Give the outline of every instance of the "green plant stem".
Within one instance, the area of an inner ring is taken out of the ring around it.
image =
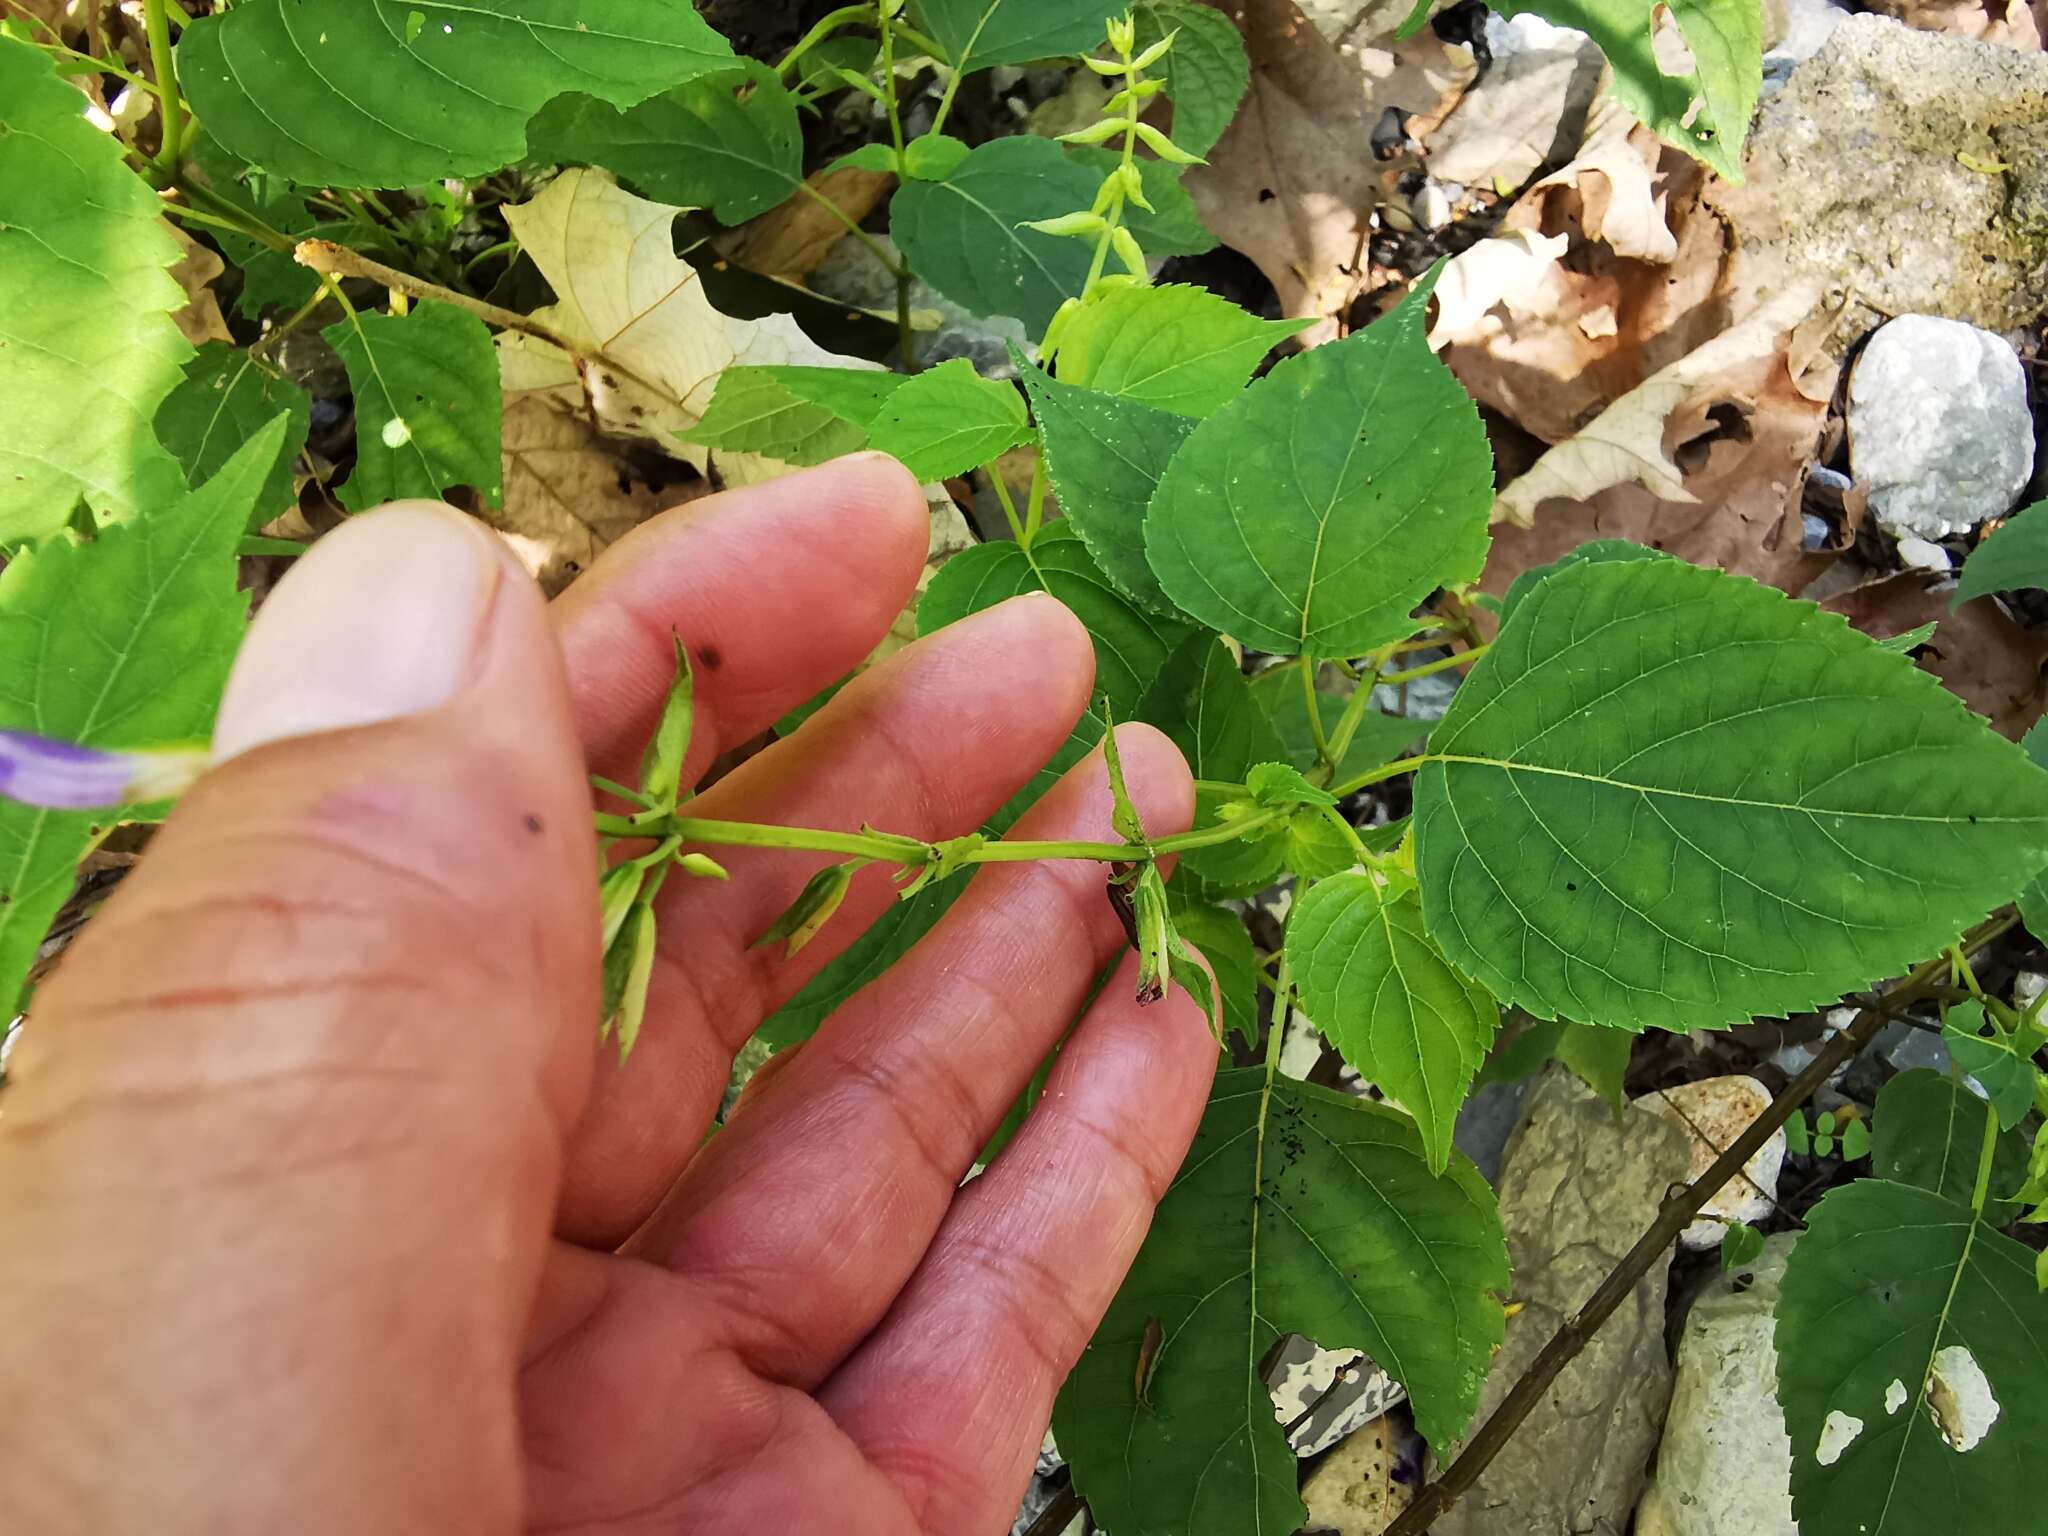
[[[1044,502],[1049,486],[1042,444],[1035,461],[1027,499],[1026,517],[1023,532],[1018,542],[1027,550],[1042,526]]]
[[[1316,684],[1317,666],[1311,658],[1303,657],[1300,673],[1302,689],[1311,734],[1319,763],[1325,774],[1333,774],[1340,760],[1335,754],[1321,719],[1320,700]]]
[[[1003,510],[1014,539],[1022,546],[1028,544],[1023,525],[1004,479],[997,465],[991,463],[983,467]]]
[[[798,182],[798,191],[826,210],[844,226],[848,232],[869,250],[893,276],[902,277],[907,275],[907,270],[900,258],[884,247],[871,235],[840,205],[808,180]]]
[[[841,7],[828,13],[797,41],[777,65],[778,75],[786,78],[792,74],[797,63],[812,49],[846,27],[868,21],[875,13],[876,7],[864,3]]]
[[[1478,1479],[1546,1395],[1560,1372],[1573,1360],[1655,1264],[1666,1262],[1672,1245],[1713,1195],[1740,1174],[1748,1161],[1839,1067],[1859,1053],[1883,1026],[1889,1008],[1910,999],[1949,970],[1951,956],[1946,951],[1878,994],[1848,1027],[1826,1040],[1808,1066],[1700,1177],[1667,1198],[1658,1217],[1577,1312],[1556,1330],[1482,1427],[1436,1480],[1422,1487],[1407,1510],[1387,1528],[1385,1536],[1422,1536]],[[2008,907],[1967,934],[1959,949],[1977,952],[2018,920]]]
[[[61,62],[85,65],[93,72],[114,75],[159,97],[163,94],[155,82],[129,70],[119,63],[75,50],[61,43],[42,44],[38,42],[37,47]],[[59,73],[70,74],[84,72],[59,69]]]
[[[1490,650],[1490,645],[1482,644],[1407,670],[1380,676],[1377,680],[1381,684],[1395,686],[1456,667],[1474,664]]]
[[[879,33],[882,95],[893,147],[900,168],[905,147],[898,97],[894,53],[894,42],[897,30],[890,12],[890,0],[876,0],[875,13]],[[886,263],[894,276],[899,355],[905,374],[915,374],[919,367],[910,305],[912,273],[900,254]]]
[[[1363,772],[1346,781],[1329,786],[1329,791],[1340,799],[1370,785],[1417,770],[1428,764],[1442,759],[1433,754],[1426,753],[1407,758],[1398,759]]]
[[[167,0],[144,0],[144,16],[152,69],[156,77],[161,104],[162,136],[157,162],[166,176],[176,181],[180,174],[184,136],[183,108],[175,70],[170,24],[166,8]]]
[[[946,61],[950,72],[948,82],[943,92],[928,133],[934,135],[941,133],[954,101],[959,86],[964,76],[957,67]]]
[[[1972,1214],[1981,1216],[1986,1206],[1997,1141],[2000,1130],[1998,1116],[1987,1103],[1985,1107],[1985,1129],[1971,1199]]]

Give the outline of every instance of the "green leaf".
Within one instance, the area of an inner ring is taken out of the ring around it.
[[[1613,68],[1615,98],[1661,138],[1700,159],[1729,181],[1741,182],[1743,146],[1761,89],[1762,15],[1758,0],[1673,0],[1670,10],[1695,60],[1695,69],[1684,74],[1665,74],[1651,45],[1656,0],[1502,0],[1491,8],[1508,17],[1528,13],[1590,34]]]
[[[2015,1039],[1987,1018],[1982,1005],[1972,1000],[1949,1007],[1943,1021],[1943,1037],[1958,1067],[1972,1077],[1984,1088],[2002,1130],[2011,1130],[2026,1114],[2033,1102],[2035,1075],[2030,1053],[2020,1048]]]
[[[2048,1435],[2048,1301],[2036,1291],[2033,1253],[1973,1219],[1969,1209],[1920,1188],[1865,1178],[1828,1192],[1789,1258],[1777,1310],[1778,1391],[1792,1445],[1792,1505],[1803,1536],[1901,1536],[1939,1530],[1982,1532],[2033,1529],[2039,1515],[2038,1449]]]
[[[722,223],[737,224],[795,195],[803,180],[802,139],[795,101],[772,68],[750,59],[741,67],[695,78],[620,111],[607,101],[583,94],[560,95],[541,109],[528,128],[529,153],[535,160],[593,165],[612,170],[649,198],[682,206],[709,208]]]
[[[1408,1388],[1419,1430],[1441,1449],[1465,1429],[1504,1324],[1498,1293],[1508,1282],[1505,1247],[1491,1191],[1462,1157],[1443,1178],[1432,1175],[1412,1122],[1386,1108],[1249,1068],[1220,1072],[1191,1152],[1160,1206],[1130,1274],[1058,1398],[1052,1429],[1099,1524],[1121,1536],[1294,1531],[1303,1521],[1296,1460],[1256,1369],[1283,1331],[1302,1332],[1327,1348],[1364,1350]],[[1145,1405],[1138,1401],[1136,1370],[1149,1325],[1160,1325]]]
[[[1258,957],[1243,919],[1233,910],[1192,900],[1176,881],[1168,887],[1170,913],[1179,936],[1200,950],[1214,972],[1225,1032],[1235,1032],[1249,1049],[1258,1036]]]
[[[1338,875],[1354,869],[1362,862],[1359,843],[1354,840],[1353,830],[1336,810],[1323,807],[1305,807],[1292,812],[1285,821],[1284,864],[1296,875],[1312,880]]]
[[[906,900],[899,900],[824,967],[801,990],[763,1023],[755,1037],[777,1050],[810,1037],[833,1011],[888,969],[936,924],[965,888],[965,881],[929,885]]]
[[[2028,931],[2038,939],[2048,939],[2048,874],[2038,875],[2023,888],[2016,899],[2016,905]],[[2036,722],[2024,735],[2020,744],[2028,759],[2038,767],[2048,771],[2048,718]]]
[[[1397,893],[1373,875],[1357,872],[1319,881],[1300,897],[1287,926],[1286,951],[1304,1009],[1347,1062],[1409,1111],[1419,1128],[1431,1172],[1442,1172],[1451,1156],[1453,1127],[1468,1086],[1485,1059],[1499,1025],[1498,1008],[1484,990],[1455,973],[1423,929],[1420,906],[1411,889]]]
[[[157,409],[154,424],[156,435],[193,485],[209,480],[258,429],[282,414],[287,420],[276,460],[265,479],[250,517],[251,530],[278,516],[295,504],[293,465],[307,438],[312,401],[303,388],[259,363],[249,351],[219,342],[208,342],[186,367],[183,379]]]
[[[1276,344],[1308,326],[1308,320],[1265,321],[1209,291],[1180,283],[1153,287],[1120,287],[1100,289],[1066,319],[1060,335],[1058,361],[1062,381],[1184,416],[1205,416],[1238,397],[1251,373]]]
[[[718,450],[755,452],[797,466],[812,466],[867,446],[870,427],[893,392],[906,381],[903,376],[882,370],[796,366],[739,366],[727,368],[719,375],[711,401],[699,421],[680,435],[687,441]]]
[[[945,134],[927,133],[913,140],[904,147],[901,164],[902,176],[919,180],[941,180],[952,173],[969,152],[969,147],[964,141]]]
[[[1185,151],[1205,156],[1230,125],[1249,83],[1249,62],[1241,35],[1228,16],[1211,7],[1180,0],[1145,0],[1136,7],[1137,41],[1140,52],[1170,33],[1175,34],[1172,47],[1156,67],[1166,81],[1166,95],[1173,105],[1172,137]]]
[[[1762,1254],[1764,1247],[1763,1234],[1753,1227],[1741,1222],[1730,1222],[1726,1228],[1720,1250],[1721,1266],[1724,1272],[1732,1272],[1753,1263]]]
[[[1160,673],[1170,653],[1189,636],[1188,626],[1145,613],[1114,587],[1093,562],[1079,538],[1059,524],[1041,531],[1028,552],[1012,541],[996,541],[974,546],[950,558],[934,577],[918,605],[918,631],[922,635],[1014,596],[1033,591],[1048,591],[1076,614],[1094,641],[1097,660],[1096,689],[1120,716],[1135,716],[1140,698]]]
[[[1635,1038],[1630,1032],[1611,1028],[1563,1022],[1554,1049],[1554,1057],[1600,1095],[1618,1113],[1623,1106],[1624,1082]]]
[[[2048,862],[2048,779],[1929,676],[1821,610],[1744,579],[1661,558],[1576,564],[1549,575],[1518,604],[1430,737],[1433,758],[1415,780],[1416,857],[1427,924],[1451,961],[1502,1000],[1538,1015],[1634,1029],[1715,1027],[1819,1006],[1936,951]]]
[[[1938,621],[1928,621],[1905,632],[1877,641],[1884,648],[1904,654],[1909,654],[1931,640],[1938,626]]]
[[[102,515],[119,518],[159,508],[183,494],[187,483],[151,428],[158,407],[177,385],[192,350],[169,317],[187,303],[184,289],[166,270],[182,258],[155,193],[123,164],[121,142],[85,122],[85,97],[54,74],[49,56],[13,38],[0,37],[0,294],[0,356],[0,546],[10,547],[63,529],[81,499]]]
[[[1256,765],[1244,775],[1246,787],[1255,803],[1268,807],[1306,806],[1317,807],[1335,806],[1336,800],[1330,792],[1309,783],[1299,770],[1286,763],[1268,761]]]
[[[977,314],[1015,316],[1033,333],[1042,332],[1062,302],[1082,291],[1091,255],[1085,243],[1021,227],[1029,221],[1045,219],[1088,206],[1097,183],[1086,169],[1068,160],[1057,143],[1032,135],[999,138],[974,148],[943,180],[907,182],[893,195],[890,212],[891,236],[912,269],[946,296]]]
[[[1543,582],[1559,572],[1585,563],[1653,561],[1663,557],[1657,551],[1627,539],[1593,540],[1577,546],[1550,564],[1525,570],[1513,580],[1499,606],[1498,618],[1504,625],[1520,602]]]
[[[1128,596],[1152,611],[1178,618],[1178,612],[1156,579],[1144,555],[1142,520],[1161,473],[1196,425],[1192,419],[1157,410],[1137,402],[1062,383],[1018,358],[1018,368],[1041,432],[1049,478],[1067,522],[1075,529],[1101,568]]]
[[[502,413],[497,354],[482,320],[451,305],[425,300],[407,315],[357,314],[327,327],[321,332],[344,361],[355,400],[357,460],[338,495],[348,509],[356,512],[399,497],[439,498],[448,486],[475,487],[492,507],[502,503],[500,448]]]
[[[692,733],[694,706],[693,671],[682,639],[674,637],[675,673],[659,719],[643,753],[639,789],[658,806],[673,807],[678,797],[682,772]]]
[[[961,474],[992,461],[1031,436],[1023,400],[1014,386],[981,378],[967,359],[955,358],[903,380],[888,397],[869,426],[869,445],[899,459],[920,482]]]
[[[1967,1207],[1972,1198],[1989,1109],[1983,1100],[1951,1077],[1926,1069],[1914,1069],[1894,1075],[1879,1091],[1872,1130],[1872,1173],[1876,1178],[1918,1186]],[[2017,1191],[2026,1176],[2027,1158],[2024,1143],[2011,1135],[2000,1135],[1996,1141],[1986,1218],[1999,1225],[2016,1215],[2017,1205],[1995,1193]]]
[[[1843,1127],[1840,1136],[1841,1151],[1844,1161],[1856,1161],[1868,1156],[1870,1148],[1870,1135],[1868,1127],[1861,1118],[1853,1118]]]
[[[1474,405],[1424,340],[1422,317],[1433,280],[1424,278],[1398,308],[1362,332],[1287,360],[1201,424],[1162,476],[1144,526],[1148,558],[1162,586],[1184,613],[1264,651],[1325,657],[1354,656],[1412,632],[1411,611],[1439,585],[1476,579],[1485,558],[1493,493],[1490,449]]]
[[[525,157],[527,123],[546,101],[577,91],[624,108],[692,78],[735,67],[730,46],[687,5],[648,6],[636,0],[580,0],[573,8],[548,0],[244,0],[230,11],[194,22],[183,31],[176,54],[181,84],[208,131],[236,156],[308,186],[395,187],[496,171]],[[416,39],[405,39],[408,15],[426,17]]]
[[[1127,10],[1127,0],[911,0],[909,11],[918,28],[939,44],[954,67],[964,73],[1004,64],[1017,64],[1091,52],[1104,41],[1106,22]]]
[[[247,595],[238,591],[235,551],[286,430],[282,417],[258,430],[210,481],[147,516],[103,530],[90,545],[57,536],[9,561],[0,582],[0,725],[106,750],[204,742],[246,621]],[[10,1010],[50,922],[71,890],[75,868],[105,824],[105,813],[51,811],[0,799],[0,1004]]]
[[[2019,512],[1978,545],[1966,559],[1951,607],[1990,593],[2048,586],[2048,502],[2037,502]]]
[[[1800,1156],[1810,1155],[1812,1150],[1811,1137],[1805,1113],[1801,1111],[1793,1114],[1788,1120],[1785,1126],[1788,1150]]]
[[[1315,766],[1318,758],[1300,679],[1293,667],[1270,669],[1250,680],[1251,695],[1267,714],[1282,741],[1285,758],[1304,770]],[[1368,705],[1332,781],[1340,783],[1392,759],[1423,736],[1427,727],[1401,716],[1386,714]],[[1318,704],[1326,736],[1333,734],[1349,701],[1339,694],[1318,690]]]
[[[1150,213],[1133,202],[1126,205],[1122,220],[1148,257],[1197,256],[1217,247],[1219,239],[1203,224],[1192,199],[1181,179],[1185,168],[1152,158],[1136,159],[1146,201],[1154,205]],[[1086,168],[1096,183],[1121,164],[1121,151],[1102,146],[1068,145],[1068,157]]]

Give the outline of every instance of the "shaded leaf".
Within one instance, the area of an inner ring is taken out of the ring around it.
[[[1144,612],[1114,587],[1094,563],[1079,537],[1059,524],[1042,531],[1027,551],[1012,541],[987,542],[960,552],[940,569],[923,596],[918,609],[918,632],[922,635],[1013,596],[1032,591],[1048,591],[1076,614],[1093,638],[1097,659],[1096,689],[1119,715],[1135,715],[1140,698],[1159,674],[1168,656],[1189,634],[1187,625]]]
[[[238,590],[235,553],[286,429],[281,418],[259,429],[211,480],[148,516],[107,528],[89,546],[59,536],[13,558],[0,576],[0,725],[99,749],[157,747],[204,741],[245,625],[248,597]],[[10,1011],[46,930],[72,887],[74,869],[105,824],[105,813],[48,811],[0,798],[0,1005]]]
[[[1100,289],[1065,321],[1058,340],[1061,381],[1186,416],[1204,416],[1237,397],[1256,366],[1276,344],[1304,328],[1309,321],[1264,321],[1209,291],[1182,284]]]
[[[2048,502],[2037,502],[2022,510],[1980,542],[1966,559],[1953,600],[1954,606],[1989,593],[2048,586]]]
[[[1318,759],[1304,694],[1294,668],[1270,669],[1249,681],[1253,697],[1268,716],[1280,738],[1286,759],[1304,770],[1314,767]],[[1390,760],[1423,736],[1427,727],[1401,716],[1388,714],[1368,705],[1331,782],[1340,783]],[[1318,705],[1326,737],[1333,734],[1349,702],[1340,694],[1318,690]]]
[[[1022,227],[1026,222],[1051,218],[1089,206],[1098,179],[1066,157],[1059,145],[1033,135],[995,139],[970,151],[943,180],[910,182],[899,188],[890,205],[892,239],[915,272],[949,298],[978,314],[1012,316],[1034,333],[1043,331],[1062,301],[1081,292],[1091,255],[1086,243]]]
[[[400,497],[439,498],[449,486],[473,486],[493,507],[502,503],[502,409],[497,355],[489,332],[479,318],[449,304],[424,300],[403,317],[372,313],[351,315],[321,331],[346,366],[355,400],[357,455],[355,466],[338,491],[343,504],[354,512]]]
[[[689,207],[708,207],[721,222],[735,225],[795,195],[803,180],[802,141],[795,100],[770,67],[748,60],[742,67],[692,79],[622,110],[601,99],[577,93],[556,97],[533,118],[528,130],[531,156],[540,160],[601,166],[632,183],[649,197]]]
[[[1305,1010],[1348,1063],[1408,1110],[1419,1128],[1431,1171],[1443,1171],[1451,1154],[1453,1126],[1468,1086],[1484,1061],[1499,1024],[1498,1008],[1484,990],[1457,974],[1424,931],[1420,906],[1412,890],[1396,892],[1372,874],[1354,873],[1319,881],[1300,897],[1287,926],[1287,956]]]
[[[1174,617],[1180,616],[1145,560],[1143,518],[1161,473],[1196,425],[1192,419],[1054,380],[1019,357],[1017,366],[1042,434],[1047,470],[1066,522],[1076,530],[1101,568],[1126,593],[1145,608]]]
[[[1178,935],[1200,951],[1213,970],[1226,1033],[1235,1032],[1249,1048],[1258,1036],[1258,1005],[1257,954],[1242,918],[1231,909],[1194,901],[1175,881],[1168,885],[1169,907]]]
[[[656,494],[638,479],[616,443],[597,432],[585,413],[568,410],[545,397],[529,397],[513,401],[504,412],[501,438],[504,506],[485,515],[545,590],[555,594],[591,566],[604,549],[659,510]]]
[[[1726,1228],[1720,1250],[1720,1261],[1723,1272],[1732,1272],[1752,1263],[1761,1256],[1764,1246],[1763,1233],[1743,1222],[1730,1222]]]
[[[1463,1432],[1504,1326],[1497,1292],[1508,1280],[1505,1246],[1491,1192],[1462,1157],[1444,1178],[1432,1176],[1412,1122],[1378,1105],[1251,1069],[1220,1072],[1188,1159],[1164,1198],[1130,1275],[1057,1399],[1053,1431],[1100,1523],[1120,1536],[1292,1530],[1303,1522],[1295,1458],[1255,1367],[1284,1331],[1302,1332],[1328,1348],[1365,1350],[1408,1388],[1421,1432],[1440,1448]],[[1145,1405],[1139,1402],[1135,1367],[1152,1319],[1159,1325]]]
[[[1201,424],[1164,473],[1145,520],[1146,553],[1160,584],[1183,612],[1246,643],[1271,652],[1329,657],[1356,655],[1412,632],[1411,610],[1441,584],[1474,580],[1485,560],[1492,458],[1475,407],[1422,338],[1429,283],[1424,279],[1396,310],[1357,335],[1287,360]]]
[[[1972,1077],[1984,1088],[2002,1130],[2012,1130],[2032,1107],[2036,1074],[2030,1056],[2013,1037],[1986,1018],[1983,1006],[1973,1000],[1951,1006],[1944,1017],[1943,1037],[1958,1067]]]
[[[913,0],[908,9],[917,26],[944,49],[950,63],[963,72],[1092,52],[1105,40],[1104,23],[1128,9],[1126,0]]]
[[[1976,1186],[1976,1164],[1985,1151],[1985,1117],[1992,1110],[1954,1078],[1918,1066],[1893,1077],[1878,1090],[1878,1104],[1870,1128],[1870,1171],[1879,1179],[1918,1186],[1967,1207]],[[2012,1220],[2018,1206],[1998,1196],[2018,1189],[2028,1170],[2028,1150],[2019,1138],[2000,1136],[1991,1156],[1991,1195],[1984,1217],[1994,1225]]]
[[[26,43],[0,36],[0,293],[0,345],[7,359],[0,381],[0,547],[40,537],[65,527],[79,501],[112,518],[161,507],[184,493],[185,479],[151,428],[157,409],[177,385],[192,350],[171,317],[187,300],[170,271],[182,254],[151,189],[122,163],[121,143],[84,120],[85,97],[55,75],[49,57]]]
[[[1431,735],[1433,756],[1415,780],[1416,857],[1428,927],[1452,962],[1503,1000],[1536,1014],[1632,1029],[1711,1027],[1810,1008],[1907,966],[1949,941],[2048,862],[2048,778],[1920,670],[1818,609],[1746,580],[1660,558],[1567,565],[1523,596]]]
[[[582,0],[572,8],[547,0],[246,0],[229,11],[198,20],[184,30],[176,52],[180,81],[209,132],[236,156],[310,186],[397,187],[494,171],[523,158],[528,121],[544,103],[566,92],[582,92],[623,108],[696,76],[735,65],[729,45],[688,6],[649,7],[631,0]]]
[[[303,388],[260,364],[249,351],[217,342],[206,344],[186,366],[183,379],[158,407],[154,423],[155,434],[193,485],[209,480],[261,427],[282,414],[287,420],[276,458],[255,501],[249,525],[252,529],[282,514],[295,503],[293,464],[307,437],[312,402]]]
[[[1803,1536],[1893,1536],[1937,1530],[2026,1530],[2037,1517],[2036,1450],[2048,1432],[2048,1300],[2035,1289],[2033,1253],[1974,1219],[1968,1209],[1923,1189],[1876,1179],[1861,1179],[1830,1191],[1814,1210],[1788,1262],[1777,1310],[1778,1393],[1792,1445],[1792,1504]]]
[[[1203,156],[1220,138],[1236,112],[1251,76],[1243,39],[1226,15],[1209,7],[1182,0],[1141,0],[1134,13],[1137,29],[1137,45],[1140,52],[1172,33],[1173,45],[1155,67],[1167,83],[1165,93],[1173,105],[1172,138],[1184,151]]]

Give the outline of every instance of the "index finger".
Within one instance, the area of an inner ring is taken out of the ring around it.
[[[916,589],[929,545],[929,514],[922,492],[907,470],[886,454],[862,453],[758,485],[727,491],[653,518],[615,545],[551,607],[568,671],[575,722],[592,772],[630,779],[674,678],[676,639],[683,641],[695,674],[694,723],[683,783],[691,785],[717,755],[740,745],[857,666],[876,646]]]

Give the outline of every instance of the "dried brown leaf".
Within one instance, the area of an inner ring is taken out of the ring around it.
[[[719,252],[739,267],[790,282],[803,282],[847,232],[846,227],[827,206],[812,197],[795,196],[718,237]],[[849,168],[814,172],[806,183],[847,213],[858,224],[890,191],[895,179],[891,173]]]
[[[559,591],[592,563],[601,551],[660,508],[654,491],[632,480],[625,459],[594,430],[585,414],[565,409],[543,396],[507,399],[502,437],[504,506],[486,515],[549,594]]]
[[[1952,585],[1923,571],[1906,570],[1852,588],[1823,601],[1821,606],[1845,616],[1854,626],[1878,639],[1892,638],[1932,621],[1937,625],[1931,640],[1918,653],[1918,661],[2004,735],[2015,740],[2043,713],[2043,667],[2048,661],[2048,632],[2022,630],[1993,602],[1970,602],[1951,612]]]
[[[173,226],[172,233],[185,252],[180,260],[169,268],[170,275],[182,285],[187,295],[187,303],[171,317],[184,337],[196,346],[209,341],[234,342],[211,285],[225,270],[225,263],[219,254],[195,241],[180,228]]]

